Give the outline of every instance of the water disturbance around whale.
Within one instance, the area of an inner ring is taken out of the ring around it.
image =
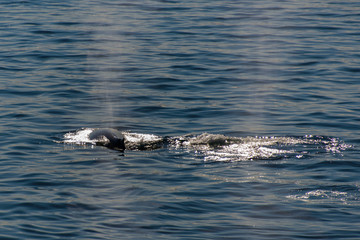
[[[186,149],[202,156],[204,161],[226,162],[254,160],[272,160],[292,157],[303,158],[311,155],[314,151],[326,153],[326,152],[339,153],[353,147],[345,143],[339,139],[335,138],[320,136],[286,137],[277,136],[249,137],[234,137],[217,134],[204,133],[197,135],[187,135],[171,137],[163,137],[151,134],[134,133],[126,131],[122,132],[110,128],[100,129],[85,128],[72,132],[66,133],[62,142],[67,144],[88,145],[102,145],[114,149],[114,145],[118,143],[118,139],[122,138],[121,150],[127,149],[130,150],[154,150],[165,147],[171,149]]]

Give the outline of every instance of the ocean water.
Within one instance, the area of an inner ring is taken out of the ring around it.
[[[309,0],[245,1],[117,0],[15,1],[1,1],[0,11],[0,239],[360,239],[360,1]],[[123,132],[127,149],[122,152],[99,146],[87,137],[93,128],[111,127]]]

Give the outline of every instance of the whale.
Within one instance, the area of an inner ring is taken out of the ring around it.
[[[115,129],[111,128],[97,128],[99,129],[94,129],[89,135],[89,139],[92,140],[99,140],[95,143],[98,145],[104,146],[109,148],[112,149],[123,151],[125,150],[125,142],[124,135],[119,131]]]

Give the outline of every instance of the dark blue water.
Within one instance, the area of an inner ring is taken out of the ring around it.
[[[15,1],[1,1],[0,8],[0,134],[0,239],[360,239],[360,233],[360,18],[360,1],[294,1],[203,1],[152,0],[146,1]],[[129,149],[121,152],[97,146],[87,138],[87,134],[97,127],[112,127],[124,132]]]

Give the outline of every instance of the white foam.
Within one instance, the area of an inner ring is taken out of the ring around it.
[[[308,192],[291,195],[286,196],[286,198],[294,200],[298,200],[306,202],[317,203],[327,203],[340,202],[344,204],[351,205],[359,205],[359,199],[357,195],[353,193],[340,191],[333,190],[315,189],[317,190],[306,191]]]
[[[161,141],[162,139],[162,138],[156,135],[151,134],[133,133],[127,132],[122,133],[124,134],[126,140],[133,143],[140,142],[146,142]]]
[[[293,151],[289,151],[271,148],[266,147],[262,146],[255,146],[251,144],[231,144],[220,149],[210,150],[206,151],[204,159],[206,161],[242,161],[258,159],[269,159],[274,158],[282,154],[291,153]]]
[[[156,149],[162,147],[163,139],[162,137],[152,134],[133,133],[129,132],[124,132],[125,141],[125,145],[127,149],[136,150],[149,150]]]
[[[289,137],[248,137],[244,138],[228,137],[223,135],[203,133],[203,134],[195,136],[183,136],[174,138],[171,140],[172,144],[175,148],[182,148],[193,149],[199,153],[204,155],[204,161],[243,161],[257,159],[270,159],[288,153],[292,153],[295,151],[289,150],[283,150],[271,146],[280,145],[293,145],[304,142],[303,140]]]
[[[85,129],[81,129],[75,132],[70,132],[65,134],[63,142],[66,143],[83,145],[86,144],[95,144],[95,140],[90,140],[89,138],[89,134],[95,129],[91,128],[83,128]]]

